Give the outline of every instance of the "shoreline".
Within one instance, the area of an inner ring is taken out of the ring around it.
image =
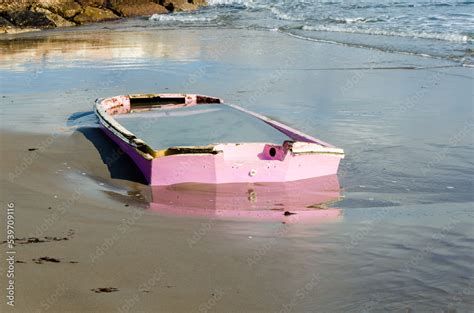
[[[33,37],[46,38],[52,34],[60,34],[64,32],[80,33],[86,31],[96,32],[102,30],[109,30],[120,31],[126,28],[130,25],[134,27],[141,27],[145,30],[150,30],[154,29],[164,31],[177,31],[184,28],[178,26],[176,27],[143,24],[139,22],[148,16],[134,16],[132,17],[123,17],[118,19],[87,23],[83,25],[78,25],[71,27],[61,27],[41,29],[36,28],[24,29],[18,29],[18,32],[0,34],[0,41],[5,40],[10,40]],[[334,40],[322,39],[301,36],[290,32],[278,30],[277,33],[303,41],[313,42],[319,44],[327,44],[351,48],[376,51],[384,53],[395,54],[402,56],[413,57],[442,62],[442,65],[435,65],[435,67],[460,67],[473,68],[474,64],[465,61],[456,57],[452,57],[401,50],[387,49],[382,47],[365,44],[346,42]],[[201,29],[213,29],[214,26],[203,27],[201,26],[187,26],[186,29],[195,31]],[[235,30],[239,29],[238,27],[228,26],[226,27],[220,27],[220,29],[226,29]],[[262,29],[258,31],[269,32],[275,32],[271,29]],[[412,66],[403,67],[399,69],[418,69]]]

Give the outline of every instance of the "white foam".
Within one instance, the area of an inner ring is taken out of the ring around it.
[[[217,15],[210,16],[206,16],[190,13],[192,14],[182,13],[179,13],[175,14],[154,14],[148,19],[152,21],[167,22],[181,22],[185,23],[202,22],[208,22],[218,19]]]
[[[352,18],[346,17],[348,18],[330,18],[330,20],[336,23],[343,24],[361,24],[377,22],[383,21],[383,19],[374,17],[373,18],[355,17],[350,17]]]
[[[450,33],[452,34],[440,33],[418,32],[412,32],[394,31],[375,29],[358,29],[346,27],[342,27],[337,25],[326,25],[310,26],[306,25],[302,27],[303,30],[312,31],[323,31],[338,32],[366,34],[372,35],[393,36],[406,37],[426,39],[431,39],[447,41],[461,43],[467,43],[472,42],[472,38],[466,35],[462,34],[458,34]]]
[[[251,5],[256,1],[250,0],[207,0],[208,5],[212,5],[210,6],[217,5],[228,5],[237,4],[246,6]]]
[[[296,16],[283,12],[282,10],[275,7],[272,7],[270,10],[278,19],[292,21],[300,21],[305,20],[301,17]]]

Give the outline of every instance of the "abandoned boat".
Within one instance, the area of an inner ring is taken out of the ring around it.
[[[236,105],[226,104],[219,98],[192,94],[137,94],[119,96],[96,100],[95,112],[104,131],[136,164],[150,185],[171,185],[190,182],[215,184],[228,183],[283,182],[300,180],[336,174],[340,161],[344,156],[343,150],[262,115],[247,110]]]

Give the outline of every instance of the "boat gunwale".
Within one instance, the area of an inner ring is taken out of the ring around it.
[[[278,131],[285,134],[291,138],[296,137],[304,140],[296,140],[286,141],[289,145],[289,149],[294,155],[303,154],[330,154],[337,155],[344,159],[344,150],[306,134],[283,123],[274,120],[266,116],[246,109],[234,104],[224,103],[222,99],[203,95],[193,94],[165,93],[156,93],[154,94],[133,94],[125,95],[129,100],[133,99],[159,97],[169,98],[174,97],[182,97],[186,99],[192,96],[195,102],[189,105],[212,104],[218,104],[225,105],[250,115],[273,127]],[[251,142],[237,143],[215,143],[204,146],[172,146],[160,150],[156,150],[148,144],[126,128],[113,118],[113,115],[108,113],[104,107],[103,101],[116,98],[121,96],[114,96],[112,97],[98,98],[95,102],[95,112],[99,119],[101,125],[105,127],[120,139],[133,148],[144,158],[151,161],[156,158],[172,155],[201,154],[219,154],[222,150],[215,150],[219,146],[233,144],[239,145],[244,144],[252,144]],[[201,100],[210,100],[213,102],[198,102],[199,96]],[[187,106],[187,105],[176,104],[173,108]],[[127,113],[133,111],[130,107]]]

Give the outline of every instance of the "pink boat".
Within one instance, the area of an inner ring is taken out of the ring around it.
[[[150,185],[171,185],[185,183],[203,183],[212,184],[235,183],[279,182],[295,181],[336,174],[340,161],[344,156],[344,151],[274,120],[232,104],[225,104],[221,99],[207,96],[191,94],[135,94],[96,100],[95,111],[104,132],[128,154],[136,164]]]

